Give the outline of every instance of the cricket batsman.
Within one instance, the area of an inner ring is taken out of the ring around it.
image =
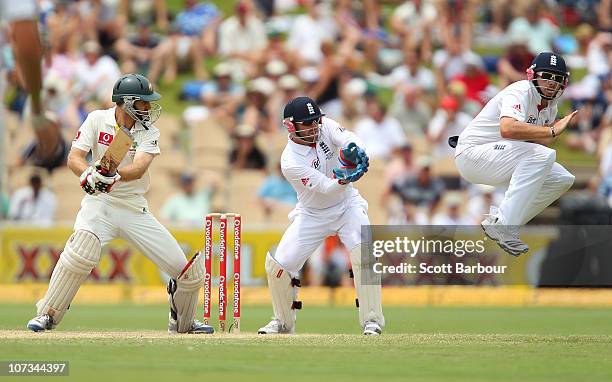
[[[150,179],[148,169],[155,157],[160,154],[159,144],[160,132],[153,124],[161,114],[161,107],[157,102],[161,97],[153,88],[148,79],[138,74],[128,74],[123,76],[114,84],[112,97],[115,107],[91,112],[80,128],[73,142],[68,158],[68,166],[80,180],[80,186],[85,192],[74,226],[74,231],[68,240],[53,271],[47,293],[37,304],[37,315],[27,323],[27,328],[36,332],[54,329],[61,321],[79,288],[99,262],[102,248],[115,238],[122,238],[131,242],[171,278],[167,288],[169,296],[170,310],[168,332],[173,333],[212,333],[214,328],[194,320],[200,287],[205,273],[203,256],[197,254],[188,262],[177,242],[149,211],[147,202],[143,195],[149,189]],[[99,164],[107,151],[113,150],[113,137],[117,142],[120,127],[128,129],[133,139],[133,143],[118,165],[115,174],[107,174]],[[91,150],[93,165],[88,164],[86,157]]]
[[[301,309],[301,302],[297,301],[297,289],[300,285],[299,272],[306,261],[327,236],[338,234],[343,244],[349,249],[353,276],[358,299],[359,321],[365,335],[381,335],[384,324],[381,301],[381,287],[379,283],[364,283],[362,276],[368,270],[361,260],[361,225],[370,225],[367,213],[368,205],[351,183],[360,179],[368,169],[369,160],[358,137],[340,126],[338,122],[324,116],[316,102],[308,97],[297,97],[288,102],[284,109],[283,123],[289,131],[288,142],[281,156],[281,170],[298,194],[298,202],[295,209],[289,214],[290,225],[284,234],[274,255],[267,253],[265,266],[272,302],[274,317],[267,325],[259,329],[258,334],[295,333],[296,309]]]
[[[511,255],[518,256],[528,251],[528,245],[519,238],[519,229],[567,191],[573,184],[575,177],[556,161],[556,151],[544,145],[561,135],[577,113],[573,112],[561,120],[555,121],[559,99],[567,85],[570,74],[562,57],[554,53],[542,52],[537,55],[526,73],[528,79],[515,82],[508,86],[490,100],[459,136],[456,143],[455,162],[462,177],[473,183],[507,188],[499,207],[491,206],[490,214],[481,224],[486,235],[497,242],[502,249]],[[453,145],[453,137],[448,142]]]

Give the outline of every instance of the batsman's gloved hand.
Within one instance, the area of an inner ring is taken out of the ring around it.
[[[334,176],[340,184],[347,184],[353,182],[355,182],[361,178],[368,170],[365,164],[360,164],[355,167],[351,168],[343,167],[333,169]]]
[[[92,175],[92,178],[95,184],[95,189],[103,193],[109,193],[112,189],[115,184],[122,178],[117,171],[113,176],[106,176],[101,173],[102,170],[99,164],[96,164],[95,169]]]
[[[98,190],[96,189],[95,182],[92,174],[96,172],[93,166],[88,166],[83,172],[80,176],[80,186],[86,193],[90,195],[94,195],[98,193]]]
[[[369,166],[369,157],[362,148],[360,148],[355,142],[350,142],[347,147],[340,150],[339,160],[342,166],[348,168],[354,168],[358,165],[363,165],[367,169]]]

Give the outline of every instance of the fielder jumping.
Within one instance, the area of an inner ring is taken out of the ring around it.
[[[361,260],[361,225],[370,225],[367,213],[368,204],[351,184],[361,178],[368,169],[369,160],[358,137],[340,126],[338,122],[324,116],[316,102],[308,97],[297,97],[286,104],[284,111],[284,124],[289,132],[288,142],[281,156],[281,170],[298,194],[298,205],[289,215],[290,224],[273,255],[268,252],[265,265],[272,302],[274,317],[267,325],[259,329],[259,334],[295,333],[296,309],[301,308],[301,303],[296,300],[299,285],[299,272],[306,261],[327,236],[338,234],[343,244],[349,249],[358,301],[360,323],[365,335],[381,335],[385,320],[382,312],[380,284],[362,282],[362,276],[367,270]]]
[[[37,316],[28,322],[27,327],[33,331],[51,330],[61,322],[80,286],[99,262],[102,248],[112,240],[119,237],[130,241],[161,269],[171,277],[168,287],[170,310],[168,332],[173,333],[213,333],[213,328],[194,320],[199,291],[205,274],[203,256],[197,254],[188,262],[177,242],[149,211],[147,202],[143,195],[149,189],[150,179],[148,169],[154,158],[160,154],[159,144],[160,132],[153,124],[161,114],[161,106],[153,101],[158,101],[161,97],[153,88],[148,79],[138,74],[128,74],[121,77],[114,85],[112,97],[115,107],[90,113],[78,132],[68,157],[68,166],[80,179],[80,185],[86,193],[75,221],[74,232],[69,238],[53,271],[46,295],[37,303]],[[119,126],[129,129],[134,139],[134,143],[120,164],[116,174],[112,177],[104,176],[96,165],[108,148]],[[91,150],[94,166],[88,164],[86,157]]]
[[[554,53],[544,52],[537,55],[527,72],[527,79],[511,84],[490,100],[459,136],[455,153],[455,161],[460,174],[471,183],[507,187],[504,198],[498,208],[492,205],[490,214],[481,224],[486,235],[497,242],[500,247],[509,254],[517,256],[528,251],[528,245],[519,239],[519,229],[567,191],[573,184],[575,177],[556,161],[556,151],[537,142],[556,138],[564,131],[577,112],[573,112],[564,118],[555,122],[558,100],[567,85],[570,74],[562,57]]]

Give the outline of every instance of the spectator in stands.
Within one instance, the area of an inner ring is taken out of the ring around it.
[[[474,185],[472,194],[469,199],[467,206],[467,217],[471,223],[469,224],[477,225],[485,219],[485,215],[490,213],[490,207],[494,205],[497,206],[503,198],[503,193],[496,193],[494,187],[486,185]]]
[[[4,192],[4,188],[2,187],[2,183],[0,183],[0,220],[3,220],[8,218],[8,214],[10,202],[9,201],[8,195]]]
[[[427,157],[421,157],[417,162],[417,176],[409,176],[398,180],[392,185],[391,192],[399,196],[403,203],[408,201],[422,208],[425,208],[430,211],[434,209],[438,202],[440,201],[445,189],[444,183],[440,178],[432,176],[431,169],[431,159]]]
[[[235,123],[234,117],[238,107],[244,96],[244,89],[233,81],[231,66],[225,63],[218,63],[214,70],[214,79],[205,83],[200,92],[200,97],[203,103],[210,111],[213,116],[224,122],[229,126],[233,126]]]
[[[93,102],[105,108],[113,105],[111,98],[113,85],[120,76],[121,72],[115,60],[106,55],[102,55],[101,47],[95,40],[89,40],[83,46],[83,52],[84,56],[76,70],[76,75],[75,86],[78,91],[79,99],[81,105]],[[91,108],[85,106],[85,110]]]
[[[337,28],[334,19],[323,13],[323,3],[317,4],[316,0],[305,0],[301,2],[308,13],[297,16],[291,27],[287,43],[288,47],[293,50],[295,55],[300,58],[303,62],[317,65],[323,57],[321,46],[324,40],[334,40],[337,34]]]
[[[501,89],[512,83],[525,79],[525,72],[532,63],[535,56],[529,51],[528,46],[529,36],[517,34],[512,36],[503,56],[500,57],[497,64],[497,69],[499,76],[498,83]]]
[[[241,123],[255,128],[256,132],[277,133],[277,126],[276,115],[272,115],[270,109],[271,105],[269,101],[276,89],[273,81],[265,77],[259,77],[248,82],[245,103],[239,108],[244,110],[241,119]]]
[[[402,200],[400,211],[392,211],[388,220],[388,224],[395,225],[430,225],[430,220],[428,215],[423,209],[418,207],[415,203],[409,200]]]
[[[26,223],[48,225],[52,224],[55,213],[56,205],[56,199],[54,194],[49,190],[43,186],[41,176],[37,174],[33,174],[29,180],[29,185],[16,190],[11,197],[8,216],[10,220]]]
[[[430,122],[427,129],[427,138],[433,149],[432,155],[437,159],[444,158],[454,158],[454,150],[448,144],[448,139],[450,136],[459,135],[463,130],[472,120],[471,116],[459,110],[459,104],[454,97],[447,95],[442,98],[439,109],[436,112]]]
[[[208,188],[197,190],[195,186],[197,180],[193,172],[188,171],[184,171],[180,176],[179,184],[180,188],[179,192],[169,198],[162,207],[161,212],[161,217],[169,222],[197,227],[201,227],[203,223],[202,217],[211,212],[211,201],[216,191],[216,186],[214,185]]]
[[[54,171],[57,168],[66,165],[66,161],[70,146],[63,140],[56,147],[52,157],[54,159],[43,159],[37,154],[38,146],[36,141],[31,142],[23,151],[17,163],[19,167],[26,164],[30,164],[35,166],[44,168],[50,172]],[[60,122],[56,114],[51,111],[47,111],[44,113],[47,123],[47,129],[51,130],[58,134],[61,134],[61,129]]]
[[[403,64],[393,69],[390,75],[391,82],[396,92],[396,99],[401,97],[401,91],[407,85],[415,87],[421,92],[428,93],[432,93],[435,89],[436,84],[434,75],[432,71],[421,63],[417,49],[411,48],[404,48],[404,59]]]
[[[396,118],[386,116],[386,108],[375,96],[367,97],[366,104],[366,115],[355,124],[355,132],[362,140],[371,159],[378,159],[376,158],[388,159],[395,148],[402,146],[407,140],[403,130]]]
[[[256,75],[256,64],[260,50],[267,45],[267,36],[265,30],[264,24],[254,12],[253,3],[242,0],[235,5],[235,15],[231,16],[222,22],[219,28],[219,47],[218,52],[222,59],[227,60],[232,63],[233,68],[241,73],[240,78],[249,77]]]
[[[179,63],[188,62],[191,66],[193,72],[197,80],[204,80],[207,76],[205,69],[203,65],[203,60],[206,55],[213,54],[215,50],[216,29],[221,21],[220,12],[213,3],[199,3],[195,0],[185,0],[185,7],[182,11],[178,13],[174,22],[170,29],[170,36],[167,43],[171,45],[171,49],[174,53],[169,63],[169,69],[173,74],[168,75],[168,80],[173,80],[178,70]]]
[[[115,48],[119,55],[123,73],[142,73],[148,76],[152,83],[156,83],[163,68],[162,66],[169,61],[169,55],[173,53],[168,49],[168,45],[161,44],[163,37],[152,32],[150,26],[150,21],[142,20],[138,23],[136,35],[124,37],[116,41]]]
[[[488,93],[492,93],[487,91],[490,84],[489,77],[484,67],[484,63],[480,57],[474,54],[467,54],[465,61],[465,71],[455,76],[453,80],[459,81],[465,85],[466,92],[465,94],[468,99],[479,103],[483,106],[489,99]]]
[[[434,2],[425,0],[415,0],[413,1],[405,1],[395,9],[391,17],[390,25],[392,30],[400,39],[405,41],[406,46],[411,49],[421,47],[423,55],[420,57],[427,60],[431,55],[431,37],[434,26],[437,20],[438,12]]]
[[[280,162],[271,173],[265,178],[264,182],[257,191],[258,198],[264,209],[264,213],[266,217],[269,217],[277,206],[292,207],[296,205],[297,201],[297,194],[291,185],[284,177],[281,173]]]
[[[458,75],[464,74],[467,61],[469,60],[471,55],[475,55],[466,44],[462,43],[460,32],[454,31],[446,36],[444,42],[444,48],[436,51],[433,56],[432,62],[434,69],[434,73],[436,81],[436,87],[438,94],[445,94],[447,82]]]
[[[242,124],[237,127],[233,135],[235,139],[235,144],[230,154],[229,162],[234,170],[249,169],[263,170],[266,166],[266,158],[262,151],[256,146],[255,139],[256,131],[253,126]]]
[[[64,1],[57,1],[52,10],[48,14],[45,20],[45,23],[48,34],[47,41],[50,52],[45,52],[51,56],[62,53],[74,53],[78,51],[80,40],[82,36],[80,28],[81,19],[78,13],[77,4]]]
[[[462,212],[461,208],[464,202],[464,201],[460,193],[454,192],[450,192],[445,195],[443,206],[446,208],[444,210],[434,215],[431,225],[443,225],[447,226],[468,225],[473,224]]]
[[[397,119],[409,140],[424,138],[428,124],[432,115],[431,107],[424,101],[420,98],[421,91],[413,85],[406,84],[397,90],[396,96],[389,110],[389,115]]]
[[[271,133],[276,132],[286,131],[286,129],[282,123],[283,111],[284,106],[292,99],[300,95],[302,86],[300,81],[294,74],[285,74],[279,78],[277,85],[277,90],[269,101],[269,106],[270,114],[274,128],[274,131],[270,131]]]
[[[167,31],[169,18],[165,0],[151,0],[139,1],[121,0],[120,9],[121,14],[129,20],[155,20],[155,25],[157,29],[163,32]]]
[[[541,52],[554,50],[552,44],[555,37],[559,36],[559,28],[549,19],[543,16],[543,12],[545,5],[538,1],[530,1],[528,5],[523,12],[521,16],[516,18],[510,23],[507,34],[507,39],[511,41],[520,36],[529,36],[528,46],[531,53],[535,55]]]

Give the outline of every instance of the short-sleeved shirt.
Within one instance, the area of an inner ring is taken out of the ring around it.
[[[297,144],[290,139],[281,156],[281,167],[282,173],[298,194],[298,201],[297,208],[313,209],[317,210],[326,209],[338,205],[349,198],[358,195],[358,191],[350,184],[340,185],[334,177],[333,169],[340,167],[339,158],[339,150],[352,142],[356,143],[359,147],[364,147],[360,139],[353,133],[345,129],[337,122],[329,118],[323,117],[318,143],[312,146]]]
[[[94,163],[101,159],[111,143],[115,135],[117,127],[117,123],[115,119],[115,107],[104,110],[97,110],[90,113],[79,129],[71,147],[92,153],[92,160]],[[159,144],[160,132],[155,126],[151,126],[147,129],[138,121],[131,130],[134,139],[134,143],[120,164],[119,169],[124,166],[133,163],[136,152],[144,152],[156,155],[160,154]],[[125,182],[120,182],[115,185],[109,195],[123,199],[129,199],[140,198],[147,192],[150,182],[150,176],[147,170],[141,179]]]
[[[500,118],[505,117],[510,117],[522,122],[543,126],[551,125],[555,120],[557,113],[557,100],[550,101],[547,107],[540,110],[539,106],[542,99],[536,88],[527,80],[522,80],[509,85],[488,102],[480,112],[468,125],[460,135],[455,155],[459,155],[466,147],[494,142],[502,140],[500,129]]]

